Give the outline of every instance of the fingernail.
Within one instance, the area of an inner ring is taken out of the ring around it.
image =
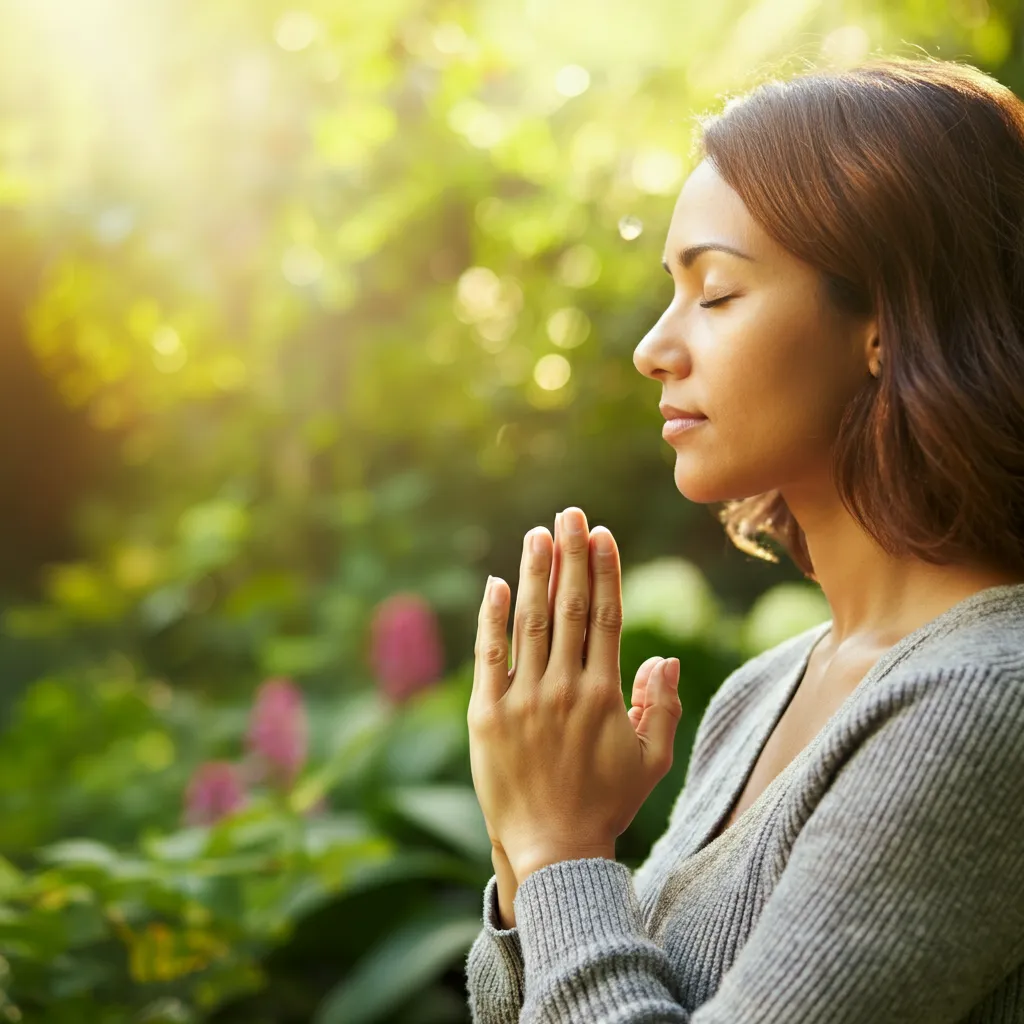
[[[596,549],[603,555],[607,555],[612,553],[612,539],[610,533],[602,528],[595,528],[594,532]]]
[[[489,577],[489,598],[492,605],[500,606],[502,602],[502,598],[499,589],[495,584],[500,579],[496,577]]]
[[[680,662],[678,658],[671,658],[664,669],[665,677],[670,686],[674,687],[678,685],[680,674]]]
[[[532,533],[530,544],[532,552],[538,555],[543,555],[545,546],[545,539],[542,531],[539,529]]]
[[[584,533],[584,517],[582,512],[577,509],[568,509],[563,512],[566,518],[563,526],[568,533],[576,535]]]

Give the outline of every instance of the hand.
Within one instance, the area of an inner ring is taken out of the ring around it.
[[[676,692],[679,661],[651,659],[642,666],[634,686],[632,716],[625,710],[620,683],[621,582],[617,551],[611,533],[601,526],[590,535],[582,510],[571,508],[563,512],[560,523],[561,568],[555,586],[553,616],[547,610],[554,555],[550,534],[542,526],[526,534],[516,611],[518,663],[509,679],[507,627],[510,593],[503,579],[492,580],[479,610],[473,690],[468,713],[472,778],[493,842],[502,847],[520,885],[529,872],[554,861],[587,856],[614,856],[614,842],[672,763],[672,745],[681,710]],[[669,666],[668,679],[660,671]]]

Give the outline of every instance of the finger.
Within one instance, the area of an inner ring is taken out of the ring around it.
[[[483,699],[486,705],[494,704],[502,697],[508,687],[508,646],[507,627],[510,590],[506,582],[500,578],[489,577],[478,616],[474,669],[473,700]]]
[[[548,665],[550,649],[550,622],[547,605],[547,592],[552,556],[552,540],[546,528],[540,527],[528,532],[524,539],[520,575],[520,582],[516,605],[514,629],[517,635],[518,651],[517,678],[539,681]]]
[[[648,702],[634,730],[641,744],[644,765],[653,779],[660,780],[670,769],[673,761],[674,741],[682,710],[678,696],[679,662],[678,658],[670,658],[659,663],[648,688]]]
[[[565,672],[579,671],[582,667],[584,644],[590,605],[589,574],[589,537],[586,517],[580,508],[571,507],[564,510],[560,519],[561,558],[552,625],[551,656],[549,661]]]
[[[622,625],[622,603],[619,556],[612,533],[605,527],[596,525],[589,537],[590,580],[590,605],[585,644],[585,661],[589,670],[612,673],[617,680],[620,672],[619,660]]]
[[[557,513],[555,517],[552,567],[548,590],[548,616],[549,622],[553,621],[554,611],[554,605],[561,558],[560,553],[560,519],[561,513]]]
[[[508,670],[508,680],[510,684],[514,676],[517,665],[518,655],[518,615],[513,613],[513,622],[512,637],[510,653],[510,666]],[[517,596],[517,612],[518,610],[518,594]]]
[[[656,666],[663,659],[659,656],[652,656],[642,663],[635,676],[631,694],[631,702],[630,715],[634,712],[642,712],[647,703],[647,693],[649,686],[649,681]]]
[[[558,558],[558,525],[560,513],[556,513],[554,521],[554,539],[552,551],[551,567],[547,584],[547,620],[550,625],[552,619],[555,587],[557,582]],[[509,680],[513,679],[518,657],[518,616],[514,616],[513,623],[512,658],[512,667],[509,671]],[[549,629],[548,644],[550,650],[550,631]]]

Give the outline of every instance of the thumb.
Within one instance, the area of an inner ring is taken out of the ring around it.
[[[660,662],[652,673],[647,696],[647,702],[635,731],[640,740],[644,765],[660,780],[672,767],[674,740],[682,710],[677,690],[679,681],[680,665],[678,658],[671,658]]]

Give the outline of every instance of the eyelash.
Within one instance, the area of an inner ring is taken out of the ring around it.
[[[699,304],[702,308],[710,308],[724,302],[733,297],[734,296],[727,295],[714,300],[706,301],[700,301]]]

